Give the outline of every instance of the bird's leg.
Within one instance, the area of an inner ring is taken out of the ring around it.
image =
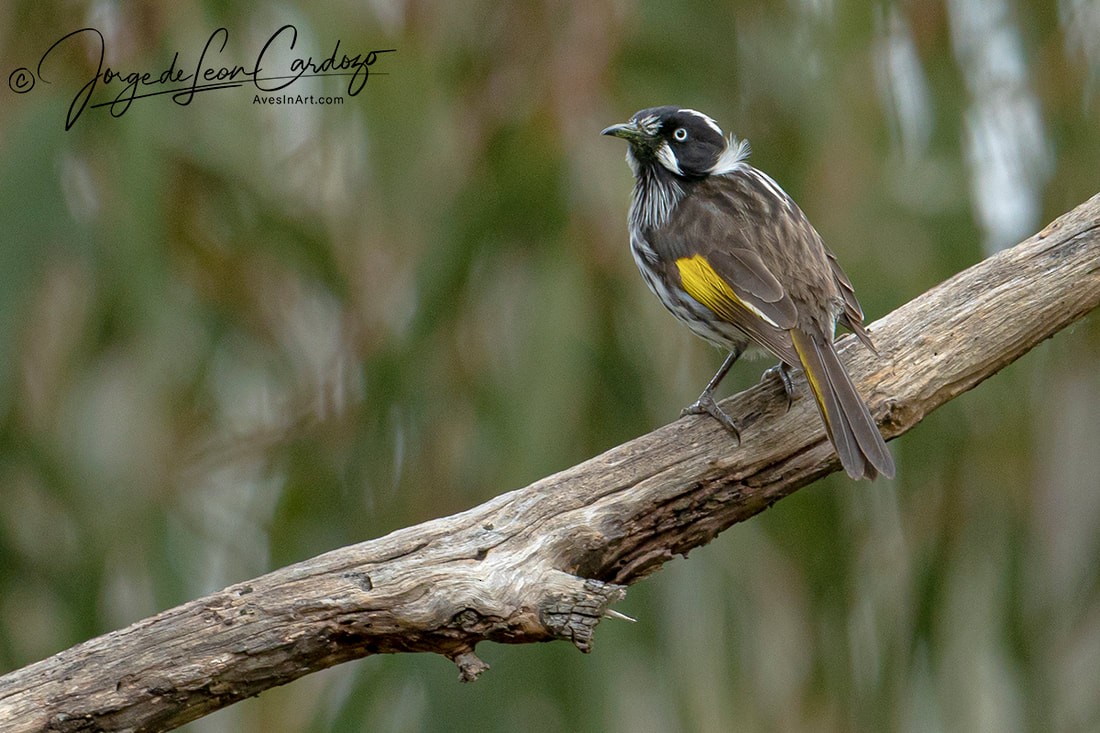
[[[786,410],[789,410],[799,395],[790,373],[791,367],[784,362],[780,362],[777,366],[767,369],[763,375],[763,379],[769,378],[773,375],[777,376],[781,383],[787,402]]]
[[[735,439],[739,444],[740,440],[740,432],[734,420],[719,407],[713,396],[714,391],[743,352],[744,347],[737,347],[730,352],[718,370],[706,386],[699,398],[693,403],[681,411],[681,417],[691,414],[709,415],[719,422]]]

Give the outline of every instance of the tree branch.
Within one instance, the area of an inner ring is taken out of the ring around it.
[[[11,732],[34,731],[167,730],[274,686],[347,660],[380,653],[427,651],[446,655],[458,665],[462,680],[473,680],[488,667],[473,652],[480,640],[519,643],[565,639],[588,652],[594,628],[628,585],[838,467],[810,400],[801,399],[787,412],[779,380],[768,380],[724,403],[743,428],[742,445],[734,450],[725,431],[711,419],[682,419],[562,472],[468,510],[316,557],[193,601],[79,645],[0,678],[0,729]],[[906,432],[937,407],[974,386],[1100,304],[1100,194],[1018,246],[976,264],[872,325],[879,357],[843,339],[841,354],[888,438]]]

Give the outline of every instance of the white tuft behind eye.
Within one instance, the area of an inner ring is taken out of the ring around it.
[[[673,134],[674,139],[679,142],[683,142],[687,140],[688,136],[688,132],[685,128],[681,127],[676,129]]]

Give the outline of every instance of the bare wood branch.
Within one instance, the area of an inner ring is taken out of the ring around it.
[[[680,420],[572,468],[463,512],[313,558],[183,605],[82,644],[0,678],[0,728],[7,731],[164,731],[274,686],[347,660],[380,653],[430,651],[452,658],[464,680],[473,680],[487,668],[473,651],[480,640],[519,643],[565,639],[588,652],[595,626],[633,582],[839,466],[808,400],[799,400],[787,413],[778,380],[768,380],[724,403],[743,425],[743,443],[735,450],[721,427],[704,417]],[[905,433],[938,406],[976,385],[1100,304],[1100,196],[1094,197],[1019,246],[978,263],[873,324],[879,358],[845,338],[842,355],[889,438]]]

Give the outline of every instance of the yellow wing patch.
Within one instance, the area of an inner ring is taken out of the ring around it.
[[[739,298],[730,286],[714,269],[703,255],[697,254],[690,257],[677,258],[676,263],[684,290],[693,298],[727,321],[733,322],[736,317],[735,308],[747,310],[773,326],[778,327],[774,320],[768,317],[757,308]]]

